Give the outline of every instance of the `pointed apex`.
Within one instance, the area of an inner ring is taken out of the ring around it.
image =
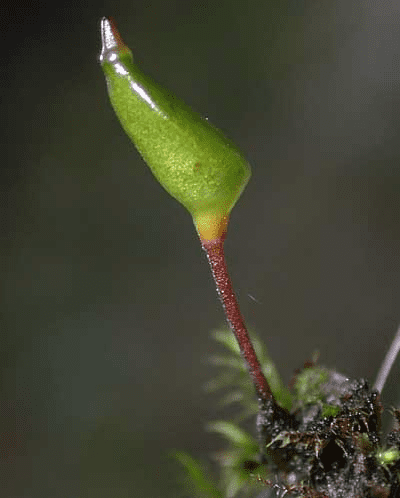
[[[115,21],[111,18],[104,17],[101,19],[100,26],[102,46],[101,52],[99,58],[100,63],[103,63],[107,59],[109,59],[111,54],[116,53],[120,54],[126,52],[130,52],[129,48],[125,45],[119,32],[116,27]]]

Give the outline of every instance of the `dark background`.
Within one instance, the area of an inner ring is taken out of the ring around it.
[[[1,275],[2,291],[0,359],[0,496],[7,498],[166,498],[179,495],[174,483],[176,467],[165,457],[170,448],[180,448],[202,457],[223,442],[202,432],[204,424],[216,415],[215,400],[202,391],[202,384],[215,373],[203,360],[215,348],[208,333],[225,322],[190,215],[159,186],[123,132],[112,111],[97,56],[100,50],[99,18],[111,14],[141,67],[227,133],[245,151],[253,168],[253,177],[233,212],[226,247],[228,262],[247,324],[262,337],[286,381],[318,348],[321,363],[351,376],[373,379],[400,320],[400,167],[400,9],[396,0],[373,2],[354,0],[291,1],[183,0],[137,2],[37,2],[29,9],[17,1],[1,9]],[[386,407],[399,402],[397,365],[384,391]]]

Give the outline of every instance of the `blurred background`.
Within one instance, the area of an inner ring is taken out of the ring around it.
[[[320,351],[320,363],[353,377],[374,378],[400,320],[400,111],[400,6],[395,0],[368,1],[350,0],[247,0],[209,0],[54,2],[25,3],[18,0],[1,7],[1,199],[0,466],[1,498],[164,498],[181,496],[176,481],[176,467],[166,455],[176,447],[201,458],[222,445],[222,439],[203,433],[204,423],[216,416],[215,399],[204,393],[201,386],[216,373],[203,359],[216,348],[208,332],[224,325],[224,317],[190,215],[158,185],[122,130],[110,106],[97,56],[100,50],[99,19],[105,15],[114,17],[121,33],[142,68],[229,135],[247,153],[254,175],[232,215],[226,246],[228,263],[247,325],[264,340],[286,383],[316,349]],[[399,404],[400,360],[383,391],[385,407]]]

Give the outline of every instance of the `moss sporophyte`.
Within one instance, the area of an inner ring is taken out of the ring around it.
[[[212,273],[228,324],[236,339],[239,349],[221,332],[216,339],[228,347],[233,358],[226,363],[242,372],[240,359],[244,362],[256,393],[256,404],[251,398],[241,397],[247,415],[257,413],[258,442],[233,423],[217,422],[209,427],[225,436],[233,445],[229,454],[224,454],[221,461],[225,477],[218,486],[211,483],[200,471],[196,461],[181,451],[176,455],[188,471],[197,497],[240,496],[244,489],[251,495],[256,490],[247,488],[249,482],[262,484],[270,488],[270,496],[288,494],[313,497],[400,497],[400,433],[397,426],[387,437],[386,445],[380,445],[381,406],[379,393],[392,363],[387,362],[373,391],[365,381],[352,381],[335,372],[310,363],[295,377],[293,394],[282,383],[275,367],[256,338],[251,340],[239,308],[225,262],[224,245],[230,214],[251,176],[249,163],[238,147],[219,130],[166,89],[156,83],[135,64],[132,53],[125,44],[111,19],[103,18],[101,22],[102,51],[98,59],[105,74],[110,101],[123,128],[160,184],[189,211],[210,264]],[[239,387],[247,393],[247,381],[240,377]]]
[[[223,246],[230,213],[251,175],[249,163],[239,149],[217,129],[175,96],[148,77],[134,64],[132,53],[124,43],[113,22],[105,18],[101,20],[102,50],[99,59],[106,77],[109,96],[114,109],[124,129],[162,186],[190,212],[211,266],[214,278],[229,321],[247,362],[259,396],[265,400],[271,397],[272,393],[262,372],[241,316],[226,267]]]

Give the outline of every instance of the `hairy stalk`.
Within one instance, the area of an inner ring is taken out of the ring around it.
[[[238,305],[226,264],[224,249],[224,243],[225,235],[210,241],[202,241],[202,246],[206,253],[211,269],[219,297],[222,303],[227,321],[238,342],[242,356],[245,361],[260,401],[273,401],[275,405],[275,400],[268,382],[264,375],[250,338]]]

